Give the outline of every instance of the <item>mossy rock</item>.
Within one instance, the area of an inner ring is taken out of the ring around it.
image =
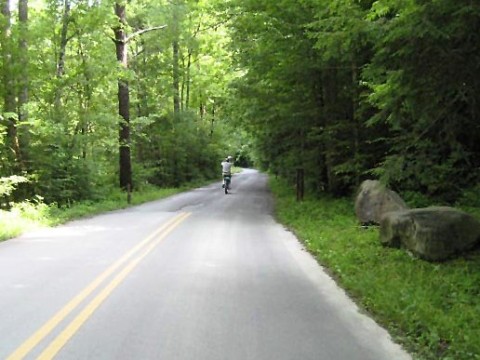
[[[397,193],[387,188],[377,180],[365,180],[360,186],[355,203],[355,212],[358,219],[362,224],[379,224],[383,215],[388,212],[409,209],[406,204]]]
[[[469,214],[451,207],[430,207],[418,209],[395,211],[384,214],[380,224],[380,240],[383,245],[395,247],[404,247],[423,259],[431,261],[441,261],[474,248],[480,241],[480,222]]]

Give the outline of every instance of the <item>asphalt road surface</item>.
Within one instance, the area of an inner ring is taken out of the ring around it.
[[[387,332],[358,310],[293,236],[272,218],[272,198],[267,190],[267,178],[252,169],[233,176],[231,194],[223,195],[220,182],[159,201],[74,222],[52,229],[39,230],[0,244],[0,359],[78,359],[247,360],[362,359],[369,360],[411,359],[400,347],[392,342]]]

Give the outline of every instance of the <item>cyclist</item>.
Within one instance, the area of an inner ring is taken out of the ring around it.
[[[229,178],[231,184],[231,169],[233,164],[233,160],[232,156],[227,156],[224,161],[223,160],[221,164],[222,168],[222,173],[224,181],[222,187],[223,188],[225,187],[226,179],[227,178]]]

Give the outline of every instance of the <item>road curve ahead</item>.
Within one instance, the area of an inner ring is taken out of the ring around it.
[[[187,360],[351,360],[370,360],[411,359],[400,347],[392,342],[386,332],[358,310],[293,236],[272,218],[272,199],[268,191],[266,176],[251,169],[233,177],[231,194],[223,195],[220,182],[165,199],[71,223],[52,229],[40,230],[0,244],[0,359],[102,359],[123,360],[142,359]]]

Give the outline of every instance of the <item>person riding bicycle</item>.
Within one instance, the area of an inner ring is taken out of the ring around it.
[[[225,160],[221,162],[222,170],[222,174],[224,179],[224,181],[227,176],[229,179],[231,184],[231,169],[233,164],[233,160],[232,156],[229,156],[225,158]],[[225,180],[223,186],[221,187],[225,187]]]

